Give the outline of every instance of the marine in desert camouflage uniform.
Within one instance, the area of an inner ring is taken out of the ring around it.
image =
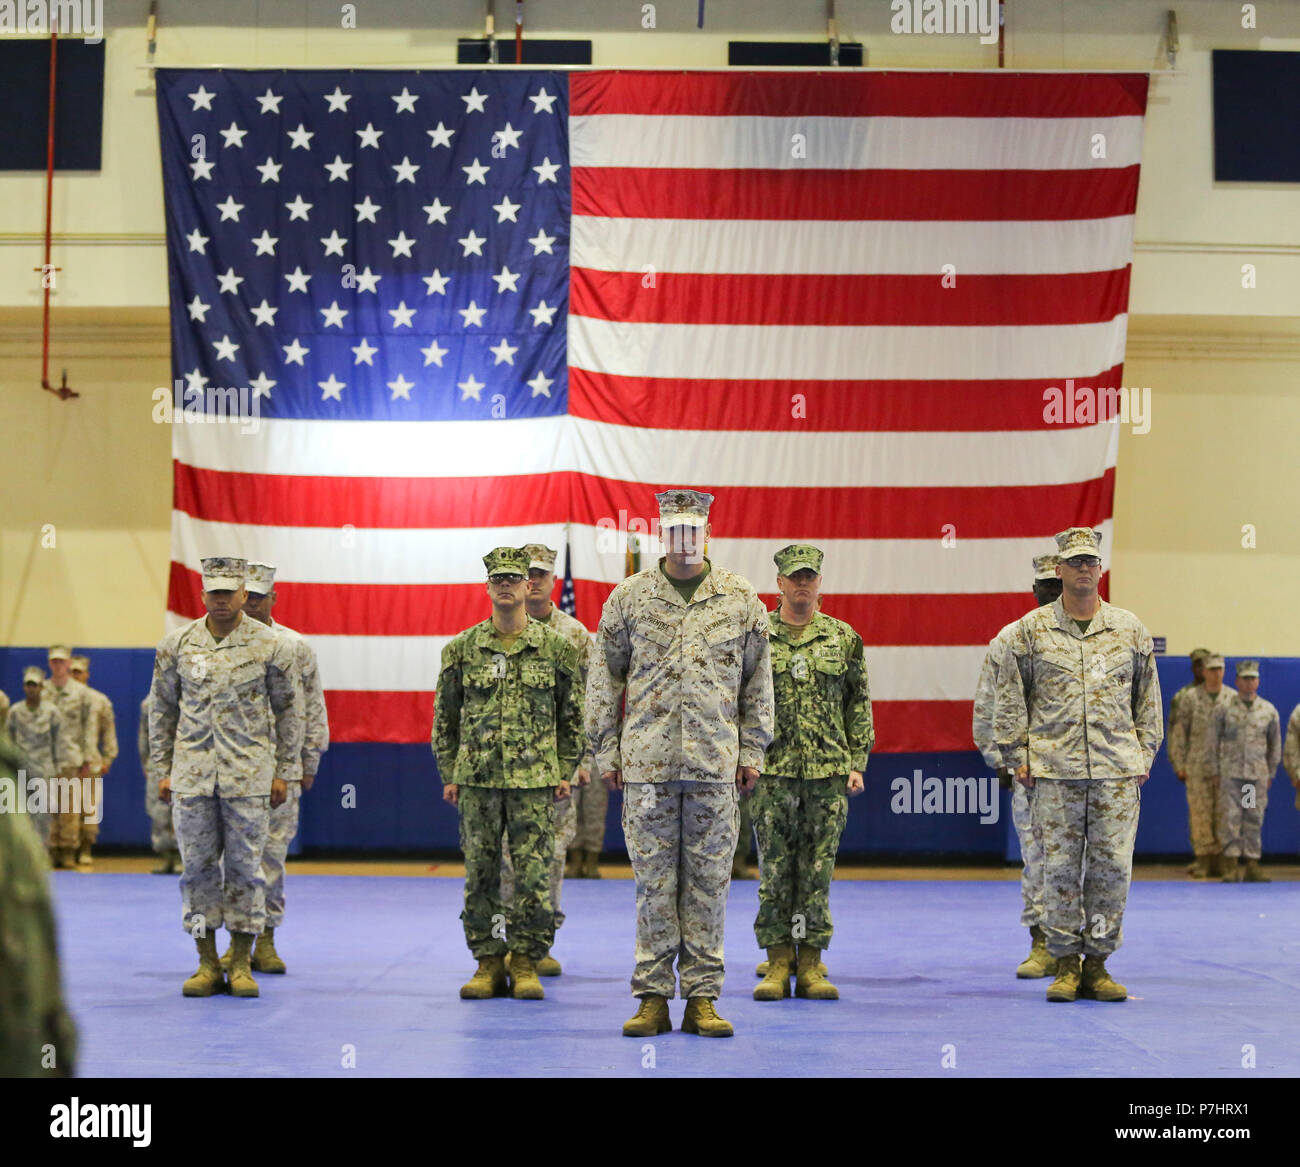
[[[1105,959],[1120,947],[1142,788],[1164,733],[1152,637],[1135,615],[1099,599],[1100,534],[1086,528],[1071,528],[1057,535],[1063,593],[1055,603],[1037,609],[1019,620],[997,665],[994,736],[1001,759],[1029,789],[1034,826],[1042,838],[1045,858],[1043,926],[1049,953],[1057,959],[1057,974],[1046,994],[1049,1001],[1074,1001],[1078,995],[1109,1001],[1125,1001],[1128,991],[1107,973]]]
[[[622,1029],[626,1036],[652,1036],[672,1028],[667,1004],[678,985],[688,1000],[682,1030],[709,1036],[732,1036],[733,1026],[718,1015],[714,1003],[722,990],[726,898],[738,830],[737,789],[753,790],[773,733],[773,698],[767,612],[748,580],[712,565],[706,555],[712,494],[677,488],[656,496],[667,554],[655,568],[632,575],[616,586],[603,607],[588,683],[587,731],[602,778],[612,789],[623,789],[623,826],[637,887],[636,965],[631,988],[642,1004]]]

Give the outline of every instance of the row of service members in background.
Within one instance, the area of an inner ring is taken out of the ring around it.
[[[711,563],[706,555],[712,495],[683,488],[656,495],[667,555],[656,566],[621,581],[607,599],[585,669],[576,644],[526,612],[527,579],[537,568],[553,569],[555,553],[539,545],[497,548],[484,557],[493,616],[456,636],[443,651],[431,741],[448,801],[458,807],[466,870],[464,931],[477,970],[460,991],[464,999],[544,997],[537,973],[550,956],[556,922],[553,882],[557,804],[571,785],[598,776],[607,788],[623,790],[623,827],[636,885],[636,941],[632,991],[641,1003],[622,1029],[626,1036],[652,1036],[672,1028],[667,1002],[679,991],[687,1001],[681,1029],[707,1036],[730,1036],[735,1030],[715,1009],[723,984],[723,935],[728,884],[739,838],[739,792],[753,790],[761,875],[756,937],[768,956],[755,999],[777,1001],[794,993],[813,999],[837,999],[821,959],[832,935],[828,890],[851,791],[858,792],[874,737],[862,640],[847,625],[817,611],[823,553],[806,545],[788,546],[775,554],[782,607],[769,614],[748,581]],[[514,885],[505,896],[497,876],[503,834],[513,858]]]
[[[15,778],[12,788],[13,809],[25,812],[47,850],[50,863],[55,868],[93,869],[92,847],[97,837],[102,783],[119,752],[112,704],[105,694],[89,686],[89,657],[73,655],[66,645],[53,645],[48,649],[49,678],[37,665],[24,669],[24,698],[12,706],[6,694],[0,691],[0,726],[6,727],[21,753],[27,789],[20,792]]]
[[[1260,666],[1256,660],[1241,660],[1235,666],[1236,688],[1224,685],[1224,658],[1208,649],[1198,648],[1191,653],[1193,680],[1174,695],[1170,711],[1169,758],[1179,780],[1184,784],[1188,803],[1190,835],[1194,859],[1188,873],[1198,880],[1217,876],[1225,882],[1269,882],[1260,868],[1262,827],[1270,786],[1281,762],[1291,781],[1300,791],[1300,704],[1290,713],[1284,750],[1278,709],[1259,694]]]

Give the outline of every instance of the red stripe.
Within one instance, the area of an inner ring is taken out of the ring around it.
[[[330,742],[430,743],[432,727],[435,694],[431,691],[360,691],[326,690],[325,695],[329,716]],[[432,754],[430,754],[430,776],[432,781]]]
[[[277,582],[276,619],[307,636],[453,636],[491,614],[483,584],[374,585]],[[1033,603],[1028,580],[1024,592],[981,594],[884,594],[826,593],[823,611],[853,626],[868,645],[966,646],[989,641],[1003,625],[1023,615]],[[180,564],[172,563],[168,609],[193,620],[204,613],[199,575]],[[615,584],[580,579],[573,582],[578,616],[591,630],[597,626],[602,606]],[[773,587],[776,567],[768,578],[753,581],[761,590]],[[775,606],[777,593],[764,591],[761,598],[770,609]],[[642,561],[643,568],[653,567],[656,557],[647,554]],[[839,586],[849,582],[831,576],[830,582]]]
[[[873,754],[961,751],[973,750],[972,727],[973,701],[874,701],[872,709],[876,738]],[[868,781],[873,780],[870,762],[867,771]]]
[[[1044,537],[1070,526],[1097,523],[1110,516],[1115,474],[1111,467],[1100,478],[1051,486],[889,487],[721,487],[698,484],[718,496],[711,513],[716,537],[770,538],[773,532],[792,532],[808,538],[937,538],[941,533],[938,515],[964,538]],[[384,479],[345,479],[289,478],[287,484],[273,476],[233,474],[177,466],[208,486],[208,480],[229,477],[239,481],[213,490],[197,489],[183,498],[178,486],[176,507],[202,521],[245,523],[252,514],[235,500],[257,497],[256,521],[260,526],[325,527],[351,522],[362,528],[436,529],[428,510],[410,506],[409,497],[387,498]],[[568,519],[579,524],[626,529],[631,517],[648,521],[657,515],[653,495],[678,484],[631,482],[588,475],[568,475],[572,482]],[[448,496],[443,505],[463,497],[464,504],[456,507],[456,527],[514,526],[561,519],[540,519],[528,509],[531,480],[510,479],[499,497],[484,498],[477,489],[483,480],[433,479]],[[348,510],[341,512],[334,506],[349,488],[356,492]]]
[[[778,170],[730,168],[575,167],[572,172],[572,214],[618,218],[809,221],[1046,221],[1099,219],[1135,213],[1139,166],[1100,170],[959,170],[834,169]]]
[[[431,733],[435,694],[431,692],[399,692],[326,690],[331,742],[429,743]],[[877,740],[873,753],[886,753],[972,750],[971,729],[972,701],[881,701],[872,703]]]
[[[945,74],[894,72],[883,74],[798,73],[685,73],[678,71],[604,71],[570,75],[570,116],[637,114],[656,116],[829,116],[846,117],[1093,118],[1144,115],[1149,81],[1146,74],[1093,74],[949,73]]]
[[[704,325],[843,326],[1000,326],[1068,325],[1109,321],[1126,312],[1131,269],[1076,273],[959,276],[947,287],[937,275],[657,273],[653,287],[646,288],[642,272],[616,272],[572,267],[570,314],[625,322]]]
[[[341,477],[260,474],[203,469],[174,460],[174,507],[204,520],[276,526],[386,528],[445,529],[559,523],[567,522],[572,472],[530,475],[443,478]]]
[[[789,532],[800,538],[940,538],[942,524],[952,523],[961,538],[1047,537],[1068,527],[1100,523],[1112,514],[1114,467],[1095,480],[1051,486],[790,488],[786,487],[714,487],[698,483],[695,488],[716,494],[710,515],[716,538],[778,538],[773,532]],[[658,516],[652,496],[674,484],[646,484],[583,476],[574,506],[574,521],[626,526],[631,517],[649,518]]]
[[[773,432],[791,430],[797,406],[799,426],[814,432],[994,432],[1059,429],[1064,426],[1044,420],[1048,389],[1066,390],[1067,376],[1039,380],[901,381],[769,380],[759,381],[638,377],[601,373],[569,366],[569,412],[574,416],[611,424],[673,430],[719,431],[736,430]],[[1122,385],[1122,363],[1095,376],[1075,376],[1076,388]]]

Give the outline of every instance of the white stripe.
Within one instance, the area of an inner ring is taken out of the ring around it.
[[[332,688],[339,690],[410,692],[436,690],[442,650],[452,637],[361,637],[311,636],[309,641],[316,653],[322,677],[330,678]],[[966,700],[972,699],[986,646],[867,647],[866,654],[872,698],[876,701]],[[169,613],[169,628],[188,622]]]
[[[964,432],[814,432],[655,430],[568,417],[565,426],[528,430],[542,422],[365,422],[263,421],[257,434],[237,435],[229,426],[177,426],[176,458],[193,467],[243,473],[359,477],[410,477],[475,476],[501,469],[523,477],[565,469],[601,477],[654,483],[704,481],[716,486],[997,486],[1051,485],[1091,480],[1114,463],[1119,424],[1034,431]]]
[[[1081,384],[1123,362],[1127,316],[1097,323],[1041,326],[827,327],[822,326],[654,324],[613,321],[569,315],[570,366],[602,373],[634,377],[828,380],[878,379],[887,380],[1040,379],[1073,377]]]
[[[482,557],[490,548],[539,541],[563,549],[567,541],[563,526],[405,530],[380,529],[278,528],[201,521],[174,510],[172,522],[172,556],[197,572],[201,557],[216,553],[275,563],[278,582],[375,585],[483,584],[485,579]],[[1053,549],[1049,538],[968,539],[958,530],[951,541],[943,539],[942,516],[937,516],[933,539],[822,539],[817,536],[815,515],[800,532],[760,539],[715,537],[710,544],[710,560],[742,575],[763,592],[775,592],[774,552],[795,537],[815,543],[826,553],[825,575],[827,592],[846,594],[970,594],[1028,591],[1030,558]],[[648,528],[650,515],[631,516],[610,516],[609,527],[573,524],[568,533],[576,578],[614,583],[624,577],[624,540],[629,518],[640,519]],[[643,565],[650,567],[663,551],[656,542],[643,538]],[[1103,522],[1103,553],[1111,544],[1111,519]],[[556,574],[563,575],[563,552]]]
[[[784,117],[601,114],[570,117],[571,166],[672,168],[973,170],[1095,170],[1140,164],[1144,119],[1140,116],[1081,118],[867,117]],[[1103,147],[1105,157],[1093,157]]]
[[[191,467],[245,473],[316,476],[441,478],[446,477],[477,477],[497,473],[531,475],[569,468],[563,458],[570,418],[556,417],[478,421],[400,422],[299,419],[260,419],[256,432],[244,433],[236,426],[205,424],[175,424],[173,431],[173,457]]]
[[[1110,271],[1125,268],[1132,260],[1134,219],[1132,215],[1080,220],[1022,221],[847,221],[693,220],[572,216],[571,266],[607,271],[682,273],[781,274],[868,274],[941,276],[950,263],[958,280],[970,275],[1041,274]]]

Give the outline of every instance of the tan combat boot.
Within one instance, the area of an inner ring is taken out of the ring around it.
[[[480,957],[475,975],[460,990],[460,998],[469,1000],[488,999],[494,997],[506,996],[508,991],[507,975],[504,957],[500,955]]]
[[[756,975],[761,978],[765,976],[769,969],[769,961],[766,959],[757,963],[755,970]],[[824,976],[828,975],[828,969],[824,962],[819,962],[818,967],[818,971]]]
[[[255,937],[253,933],[232,932],[230,971],[228,975],[231,994],[236,997],[247,998],[259,997],[260,991],[251,973],[250,962]]]
[[[536,974],[540,977],[553,977],[562,975],[562,967],[559,961],[548,951],[545,956],[535,963]]]
[[[1255,859],[1246,859],[1244,871],[1241,878],[1245,882],[1272,882],[1270,877],[1266,876],[1261,870],[1259,866],[1259,860]]]
[[[1125,1001],[1128,995],[1126,988],[1113,980],[1106,968],[1104,956],[1088,955],[1083,962],[1081,981],[1078,991],[1079,997],[1101,1001]]]
[[[271,974],[284,974],[286,970],[285,962],[279,956],[274,945],[274,928],[267,927],[257,938],[252,958],[252,967],[254,971]]]
[[[533,1000],[540,1000],[544,998],[544,991],[539,981],[531,958],[520,952],[512,952],[510,959],[511,996],[516,999]]]
[[[93,860],[91,850],[91,844],[88,842],[81,842],[77,850],[75,858],[75,865],[77,870],[87,872],[93,871]]]
[[[215,935],[210,932],[203,936],[194,938],[200,958],[200,964],[198,970],[184,982],[182,991],[185,997],[207,997],[223,991],[225,987],[225,980],[217,956]]]
[[[230,969],[234,951],[233,940],[233,934],[226,950],[220,957],[220,965],[224,973],[228,976]]]
[[[592,850],[585,850],[582,854],[581,878],[601,879],[602,875],[597,865],[600,852]]]
[[[1222,882],[1234,883],[1243,881],[1245,868],[1245,861],[1232,858],[1222,877]]]
[[[799,948],[795,992],[797,997],[815,1000],[839,1000],[838,988],[832,984],[821,970],[824,966],[820,960],[821,949],[810,945],[800,943]]]
[[[583,853],[579,848],[568,848],[564,873],[565,878],[572,879],[581,878],[580,871],[582,863]]]
[[[1210,877],[1211,871],[1211,856],[1196,856],[1191,872],[1192,879],[1205,879]]]
[[[1209,874],[1211,878],[1224,876],[1236,862],[1234,858],[1226,856],[1221,853],[1216,853],[1209,856],[1210,862]]]
[[[754,989],[753,998],[758,1001],[771,1001],[784,999],[791,995],[790,980],[794,972],[795,955],[793,946],[789,944],[774,945],[767,949],[768,961],[764,962],[767,970],[764,978]]]
[[[622,1031],[624,1036],[637,1037],[652,1037],[672,1030],[672,1026],[666,997],[651,994],[642,997],[636,1014],[624,1023]]]
[[[681,1027],[683,1032],[710,1037],[730,1037],[734,1035],[734,1029],[731,1023],[720,1017],[717,1013],[712,999],[705,997],[694,997],[688,1000]]]
[[[1076,953],[1057,958],[1057,970],[1055,978],[1045,994],[1048,1002],[1072,1002],[1076,1000],[1081,980],[1081,955]]]
[[[1047,950],[1044,935],[1040,926],[1034,924],[1030,929],[1032,944],[1030,955],[1016,968],[1016,977],[1022,979],[1035,979],[1056,974],[1056,961]]]

